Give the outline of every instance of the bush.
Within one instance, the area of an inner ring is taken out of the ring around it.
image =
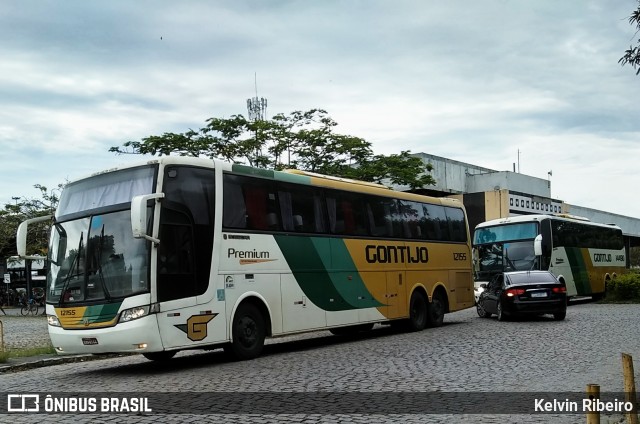
[[[619,276],[608,283],[606,296],[607,300],[614,301],[621,301],[640,302],[640,274],[636,272],[632,272]]]

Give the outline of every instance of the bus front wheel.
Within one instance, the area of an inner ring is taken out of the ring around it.
[[[409,305],[409,318],[405,325],[409,331],[420,331],[427,327],[427,311],[428,305],[425,297],[420,291],[414,291],[411,297]]]
[[[258,308],[254,305],[250,303],[244,303],[239,306],[233,319],[232,330],[232,342],[225,349],[237,359],[242,360],[252,359],[259,356],[263,348],[266,335],[265,320]]]

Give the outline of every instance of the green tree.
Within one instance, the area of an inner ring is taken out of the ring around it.
[[[627,64],[631,65],[635,70],[637,68],[636,75],[640,74],[640,39],[638,39],[636,46],[630,46],[628,50],[626,50],[622,58],[620,58],[619,63],[623,66]],[[636,33],[633,35],[636,36],[640,30],[640,0],[638,0],[638,8],[632,12],[628,19],[630,24],[636,27]]]
[[[54,213],[59,201],[58,194],[63,185],[59,184],[56,189],[50,191],[43,185],[37,184],[33,186],[38,189],[41,193],[39,198],[14,197],[14,203],[6,204],[0,212],[0,258],[16,255],[16,234],[19,224],[25,220]],[[47,221],[36,223],[30,226],[27,241],[27,254],[39,254],[45,256],[47,252],[50,225]]]
[[[160,136],[150,136],[138,141],[127,141],[120,147],[111,147],[109,151],[121,154],[136,154],[198,156],[221,159],[235,163],[245,163],[251,166],[274,169],[293,168],[330,175],[375,182],[387,181],[416,188],[432,185],[436,182],[429,173],[433,167],[412,156],[406,151],[392,155],[374,155],[369,142],[359,137],[335,133],[336,123],[323,109],[312,109],[306,112],[294,111],[288,115],[278,114],[269,120],[249,121],[241,115],[233,115],[229,118],[209,118],[205,127],[197,131],[191,130],[181,134],[167,133]]]

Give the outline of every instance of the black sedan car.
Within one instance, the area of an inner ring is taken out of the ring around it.
[[[564,320],[566,315],[567,303],[566,286],[548,271],[518,271],[516,272],[506,272],[495,275],[486,286],[484,291],[480,295],[477,304],[477,312],[480,317],[487,318],[495,314],[500,322],[510,316],[529,314],[538,315],[553,314],[555,320]]]

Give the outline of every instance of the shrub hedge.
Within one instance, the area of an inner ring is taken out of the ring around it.
[[[621,301],[640,302],[640,273],[636,271],[632,271],[623,275],[618,276],[615,280],[609,281],[606,290],[606,301]]]

